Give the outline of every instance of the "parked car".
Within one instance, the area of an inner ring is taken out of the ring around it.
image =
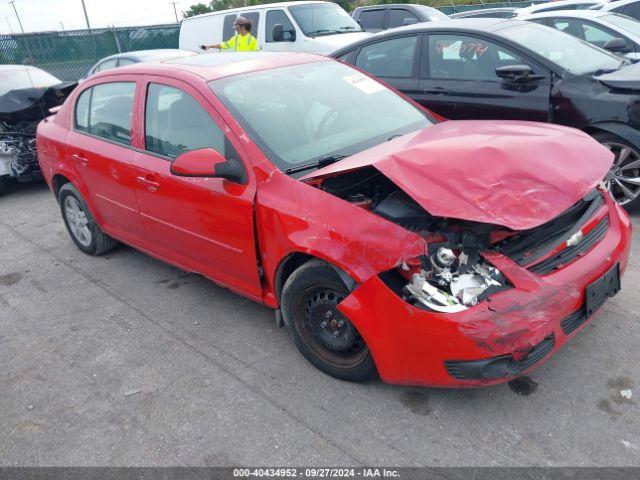
[[[594,10],[576,10],[569,11],[548,12],[520,17],[519,19],[532,21],[558,30],[620,55],[631,53],[640,53],[640,23],[633,19],[619,14]]]
[[[589,9],[593,7],[597,7],[605,3],[604,0],[561,0],[536,4],[526,7],[517,9],[517,17],[538,13],[550,11],[569,10],[576,10]]]
[[[513,7],[506,7],[502,8],[487,8],[457,12],[448,16],[453,19],[458,18],[514,18],[517,14],[517,8]]]
[[[505,19],[459,19],[435,24],[422,24],[381,33],[334,52],[332,56],[354,65],[375,75],[421,104],[448,119],[509,119],[542,121],[571,126],[587,132],[616,154],[616,160],[606,179],[612,194],[621,205],[639,204],[640,192],[640,135],[638,120],[640,113],[640,65],[631,65],[610,53],[553,29],[530,22]]]
[[[64,82],[42,70],[31,66],[19,65],[0,65],[0,196],[5,193],[6,183],[10,178],[22,183],[41,179],[35,148],[35,135],[37,124],[49,113],[49,109],[60,105],[77,84],[72,82]]]
[[[201,45],[219,43],[234,36],[233,26],[234,20],[240,15],[252,21],[252,33],[258,40],[262,51],[294,51],[327,54],[336,49],[369,35],[336,3],[317,1],[292,1],[294,2],[273,3],[213,12],[187,18],[182,21],[180,29],[179,48],[199,52]]]
[[[423,5],[413,4],[379,4],[381,5],[357,7],[352,14],[353,17],[364,30],[372,33],[407,25],[424,22],[447,20],[449,17],[441,11],[434,8]]]
[[[606,12],[622,14],[640,21],[640,0],[620,0],[618,1],[614,1],[592,6],[591,9],[597,9]]]
[[[566,342],[618,289],[629,258],[630,220],[600,185],[614,155],[579,130],[541,123],[484,121],[440,122],[427,111],[351,67],[318,55],[248,53],[198,56],[169,63],[143,64],[96,74],[78,88],[55,116],[40,124],[37,137],[40,162],[74,243],[86,254],[99,255],[121,241],[186,270],[195,272],[279,311],[296,346],[309,361],[328,374],[347,380],[364,380],[377,373],[389,383],[450,386],[476,386],[504,382],[535,367]]]
[[[143,50],[120,53],[108,56],[102,59],[90,68],[82,80],[91,75],[98,72],[110,69],[143,62],[150,62],[168,60],[182,58],[195,55],[196,53],[188,50],[172,49],[155,49],[151,50]]]

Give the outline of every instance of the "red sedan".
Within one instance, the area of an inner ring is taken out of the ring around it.
[[[578,130],[547,124],[498,121],[440,121],[419,106],[357,70],[327,58],[304,54],[204,55],[168,63],[143,64],[97,74],[78,87],[56,114],[39,124],[36,147],[42,170],[61,208],[63,219],[76,246],[87,254],[98,255],[123,242],[185,270],[202,274],[215,282],[275,309],[301,353],[320,370],[341,379],[364,380],[378,374],[388,383],[442,386],[479,386],[507,381],[537,366],[580,330],[618,290],[628,260],[631,229],[628,217],[604,189],[601,182],[612,162],[613,154]]]

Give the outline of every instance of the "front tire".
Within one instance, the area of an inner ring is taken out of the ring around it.
[[[617,203],[626,208],[633,208],[640,205],[640,149],[623,139],[615,135],[608,133],[598,133],[593,136],[597,141],[614,153],[615,157],[613,164],[605,179],[605,183],[610,192]]]
[[[361,382],[376,377],[376,367],[370,352],[362,336],[346,317],[336,307],[350,293],[333,267],[320,260],[312,260],[299,267],[287,280],[283,288],[281,300],[281,308],[285,324],[297,348],[305,358],[322,371],[334,377],[344,380]]]
[[[58,197],[63,219],[70,235],[77,247],[83,252],[89,255],[96,256],[100,255],[113,248],[117,245],[117,241],[106,234],[100,229],[78,190],[70,183],[66,183],[61,188]]]

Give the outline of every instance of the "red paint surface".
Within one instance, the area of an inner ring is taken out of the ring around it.
[[[93,76],[73,93],[56,115],[40,125],[37,138],[40,163],[48,184],[63,178],[76,185],[103,230],[128,244],[186,270],[196,272],[253,299],[277,308],[276,277],[280,264],[293,253],[302,253],[325,260],[347,272],[359,285],[339,306],[366,339],[384,381],[394,383],[447,386],[471,385],[453,380],[445,371],[442,361],[479,359],[526,350],[554,331],[557,349],[567,340],[558,324],[581,305],[584,288],[616,262],[626,267],[631,231],[627,215],[607,197],[606,213],[612,223],[606,236],[586,255],[549,276],[535,276],[497,253],[485,255],[515,286],[460,314],[432,314],[404,303],[379,280],[378,274],[424,253],[425,239],[366,210],[324,192],[310,184],[288,177],[276,169],[209,90],[205,81],[227,75],[279,65],[329,60],[311,55],[292,55],[214,67],[180,67],[144,64]],[[539,225],[566,209],[592,188],[611,162],[611,155],[583,134],[567,128],[518,122],[447,122],[386,143],[321,170],[318,177],[373,164],[433,214],[504,225],[516,229]],[[171,175],[169,160],[144,152],[144,92],[149,81],[176,86],[190,93],[223,129],[247,170],[248,182],[242,186],[218,178],[187,178]],[[72,106],[82,89],[113,79],[137,81],[136,108],[132,126],[132,147],[117,145],[72,130]],[[74,153],[87,161],[76,160]]]

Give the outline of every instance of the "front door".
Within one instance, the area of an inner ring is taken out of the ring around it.
[[[189,178],[174,176],[170,171],[171,161],[183,152],[211,146],[228,159],[238,159],[247,167],[246,158],[242,158],[240,144],[230,137],[230,131],[224,125],[221,118],[202,95],[189,85],[167,79],[151,77],[146,85],[146,100],[144,126],[144,150],[135,154],[134,162],[138,169],[136,177],[138,203],[142,220],[148,234],[148,244],[151,252],[188,270],[198,272],[215,281],[256,299],[262,299],[255,244],[254,215],[255,179],[249,174],[248,184],[242,185],[218,178]]]
[[[469,35],[451,34],[433,34],[426,37],[421,60],[421,79],[419,83],[419,94],[413,98],[433,111],[449,119],[508,119],[538,121],[550,121],[550,100],[551,76],[549,72],[510,50],[483,38]],[[524,83],[518,83],[499,78],[496,74],[496,68],[511,65],[529,65],[535,74],[544,77]]]

